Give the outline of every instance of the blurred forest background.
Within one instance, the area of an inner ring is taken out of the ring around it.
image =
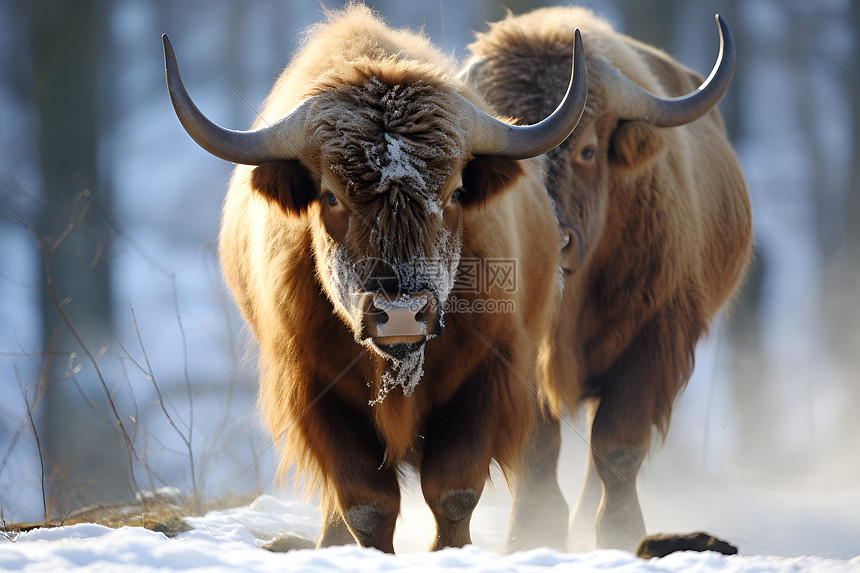
[[[215,246],[219,212],[231,166],[205,153],[183,132],[171,109],[165,86],[160,34],[170,34],[189,90],[203,111],[222,125],[245,129],[298,42],[302,29],[321,18],[321,6],[338,7],[335,1],[0,0],[0,520],[8,522],[59,518],[84,505],[133,499],[137,491],[173,486],[193,501],[273,490],[274,452],[255,411],[255,351],[220,277]],[[714,0],[606,0],[582,2],[634,37],[662,48],[690,67],[707,75],[719,47],[712,14],[723,13],[734,31],[739,56],[733,86],[721,107],[748,181],[756,225],[756,261],[732,316],[722,316],[700,348],[694,378],[679,402],[669,437],[640,476],[647,519],[649,505],[705,514],[689,484],[703,484],[720,500],[722,491],[753,491],[817,507],[803,515],[838,523],[860,513],[860,274],[860,3],[843,0]],[[548,3],[522,0],[426,1],[379,0],[373,3],[392,26],[422,27],[438,46],[464,60],[472,34],[511,10],[518,13]],[[573,505],[587,448],[572,430],[566,433],[565,492]]]

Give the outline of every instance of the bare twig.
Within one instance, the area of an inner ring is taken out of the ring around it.
[[[59,336],[59,325],[56,325],[51,335],[50,352],[44,356],[39,371],[39,379],[37,384],[36,397],[32,409],[26,396],[26,389],[24,392],[27,411],[27,417],[32,429],[39,457],[40,465],[40,479],[41,495],[43,506],[43,513],[46,523],[49,523],[53,504],[49,505],[47,501],[46,488],[45,460],[37,430],[32,413],[36,409],[47,392],[49,373],[52,367],[55,354],[54,353]]]
[[[199,505],[200,499],[200,494],[196,477],[193,449],[194,402],[188,369],[188,353],[186,335],[182,320],[178,297],[178,290],[176,284],[176,277],[174,273],[170,274],[176,318],[180,332],[182,348],[184,376],[188,400],[189,415],[188,432],[186,443],[188,451],[191,476],[191,482],[194,502]]]
[[[133,326],[142,352],[146,367],[144,370],[137,362],[133,360],[144,373],[146,377],[150,380],[156,393],[157,401],[165,417],[170,425],[176,433],[185,444],[189,453],[191,449],[191,442],[189,438],[176,423],[168,411],[159,385],[156,380],[153,369],[143,343],[142,337],[140,332],[133,305],[130,305]],[[194,478],[193,458],[192,460],[192,480]],[[196,486],[192,484],[194,490],[196,493]]]
[[[147,446],[148,442],[145,431],[142,431],[140,410],[136,395],[135,395],[129,375],[125,358],[117,353],[114,353],[120,365],[122,372],[122,379],[126,384],[128,391],[128,396],[134,410],[133,414],[129,414],[129,418],[133,424],[132,442],[137,443],[140,435],[143,436],[142,452],[147,452]],[[150,489],[155,491],[154,477],[166,484],[150,466],[146,457],[135,455],[138,461],[146,471]],[[142,504],[146,510],[145,496],[144,495]]]
[[[40,468],[40,478],[41,494],[44,520],[46,524],[50,522],[50,515],[47,502],[46,489],[45,461],[38,430],[33,417],[33,409],[30,404],[26,391],[21,383],[17,366],[15,366],[14,370],[19,383],[22,387],[26,409],[26,416],[33,434],[39,458]],[[34,401],[36,406],[44,395],[47,384],[47,369],[40,377],[40,382],[37,386],[37,391],[35,400]],[[56,340],[56,330],[55,330],[53,339]]]
[[[131,383],[125,366],[128,360],[143,373],[148,379],[152,378],[145,368],[138,363],[129,353],[125,345],[118,343],[123,352],[123,356],[116,352],[115,355],[122,365],[124,376],[129,386],[129,391],[130,397],[135,409],[134,419],[132,421],[135,425],[133,437],[136,444],[138,433],[143,436],[144,444],[134,451],[136,461],[146,470],[151,489],[155,489],[153,478],[164,485],[168,485],[168,481],[157,472],[150,464],[147,457],[140,455],[139,451],[148,452],[148,434],[145,430],[140,431],[138,427],[140,423],[137,401],[131,388]]]
[[[109,388],[99,366],[98,362],[78,332],[65,310],[63,303],[58,297],[54,288],[51,270],[51,252],[59,246],[60,242],[54,241],[49,249],[42,247],[43,257],[43,264],[45,276],[46,290],[60,317],[87,358],[92,366],[99,382],[104,392],[113,417],[114,424],[124,441],[127,449],[130,480],[135,492],[139,491],[134,472],[134,466],[135,448],[124,426],[120,415],[117,409]],[[36,238],[35,231],[28,226]]]

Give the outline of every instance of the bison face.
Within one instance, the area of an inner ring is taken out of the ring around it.
[[[439,185],[433,185],[416,169],[414,178],[401,176],[395,181],[383,181],[362,193],[355,193],[356,186],[336,175],[340,165],[324,162],[324,174],[320,187],[321,199],[315,212],[319,222],[313,226],[317,271],[325,292],[338,314],[351,329],[356,340],[386,355],[399,359],[412,352],[419,350],[426,340],[440,334],[443,326],[443,307],[453,287],[461,249],[461,222],[457,200],[462,190],[459,174],[449,177]],[[394,155],[391,162],[408,161],[397,168],[412,169],[409,162],[418,158],[401,155],[399,144],[393,142],[385,151]],[[390,135],[389,142],[399,141]]]
[[[447,93],[422,82],[389,85],[372,76],[365,84],[328,91],[317,96],[309,113],[313,147],[320,150],[316,160],[319,176],[313,231],[317,273],[324,290],[338,314],[350,328],[357,341],[388,357],[400,359],[421,349],[428,338],[440,334],[443,324],[442,308],[453,286],[461,248],[458,198],[462,184],[461,172],[466,151],[462,106]]]
[[[560,264],[565,275],[571,275],[578,270],[591,246],[591,241],[598,235],[604,219],[607,199],[607,183],[606,146],[600,144],[597,127],[592,123],[573,135],[567,145],[554,149],[547,154],[547,189],[555,204],[559,220],[562,243]]]

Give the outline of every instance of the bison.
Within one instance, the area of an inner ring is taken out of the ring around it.
[[[537,414],[538,356],[546,351],[561,294],[560,243],[556,212],[543,184],[538,157],[569,138],[585,107],[587,73],[581,39],[569,36],[568,86],[543,119],[525,127],[495,117],[480,94],[457,78],[457,63],[439,53],[424,36],[389,28],[366,7],[351,5],[310,29],[301,50],[276,82],[252,131],[227,131],[208,120],[193,104],[182,83],[172,48],[164,37],[167,82],[174,108],[185,130],[208,152],[236,164],[223,209],[219,248],[224,276],[260,346],[260,406],[281,453],[281,472],[295,464],[321,497],[323,522],[317,546],[355,542],[390,552],[400,503],[399,468],[408,463],[419,470],[422,490],[438,526],[432,549],[470,543],[469,522],[494,460],[509,474],[518,472],[523,448]],[[516,285],[487,281],[478,289],[462,270],[466,265],[483,277],[492,264],[507,265]]]
[[[750,259],[752,235],[750,205],[743,177],[716,106],[728,87],[734,65],[734,47],[727,24],[717,15],[721,41],[720,57],[707,81],[658,50],[619,33],[585,8],[553,7],[501,20],[477,37],[461,77],[487,99],[496,112],[529,123],[544,118],[564,92],[572,57],[567,48],[577,27],[587,51],[588,85],[587,107],[578,126],[566,142],[545,154],[545,179],[565,241],[561,256],[564,295],[553,322],[550,346],[541,357],[541,392],[545,402],[540,422],[525,454],[524,471],[514,487],[515,499],[508,535],[509,549],[549,543],[564,548],[568,533],[568,512],[556,478],[560,439],[559,420],[564,409],[574,414],[584,404],[590,430],[590,456],[584,484],[570,524],[573,538],[596,525],[597,546],[633,549],[646,532],[635,486],[637,473],[649,447],[654,427],[665,437],[674,398],[692,375],[695,345],[717,312],[735,293]]]

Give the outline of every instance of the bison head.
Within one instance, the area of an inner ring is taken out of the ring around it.
[[[211,122],[193,104],[181,80],[173,51],[165,35],[164,44],[168,88],[178,117],[190,136],[207,151],[231,162],[256,166],[251,175],[251,187],[280,205],[285,217],[309,217],[317,276],[336,313],[351,330],[356,340],[396,363],[420,354],[427,339],[440,334],[443,327],[442,307],[453,287],[461,250],[461,209],[477,208],[519,170],[509,168],[517,160],[537,156],[563,142],[575,128],[585,106],[587,74],[579,31],[575,35],[573,74],[563,101],[548,118],[532,126],[515,126],[488,115],[462,95],[463,86],[450,79],[427,74],[425,65],[409,65],[391,72],[391,62],[355,70],[348,81],[326,79],[279,121],[252,131],[228,131]]]
[[[635,222],[637,215],[655,211],[632,208],[629,220],[622,222],[618,213],[606,214],[611,205],[616,209],[635,200],[646,201],[643,189],[662,184],[658,170],[679,172],[686,168],[676,162],[661,160],[668,145],[680,146],[678,131],[661,129],[686,125],[711,112],[728,89],[734,69],[735,49],[730,29],[723,18],[717,16],[720,44],[719,57],[708,78],[695,90],[679,97],[661,97],[647,90],[652,89],[681,93],[696,76],[650,49],[626,41],[611,43],[596,32],[587,64],[589,69],[588,104],[579,125],[568,141],[546,153],[546,186],[555,203],[563,233],[568,237],[562,253],[562,266],[567,274],[573,274],[595,250],[596,243],[611,232],[620,232],[623,225]],[[554,106],[554,98],[564,91],[564,81],[558,74],[569,66],[569,52],[559,48],[568,33],[566,26],[549,26],[540,42],[534,42],[518,28],[523,20],[561,22],[572,27],[583,12],[558,7],[542,9],[523,17],[512,17],[495,24],[470,47],[474,55],[461,74],[463,80],[474,86],[500,111],[531,121],[538,119]]]

